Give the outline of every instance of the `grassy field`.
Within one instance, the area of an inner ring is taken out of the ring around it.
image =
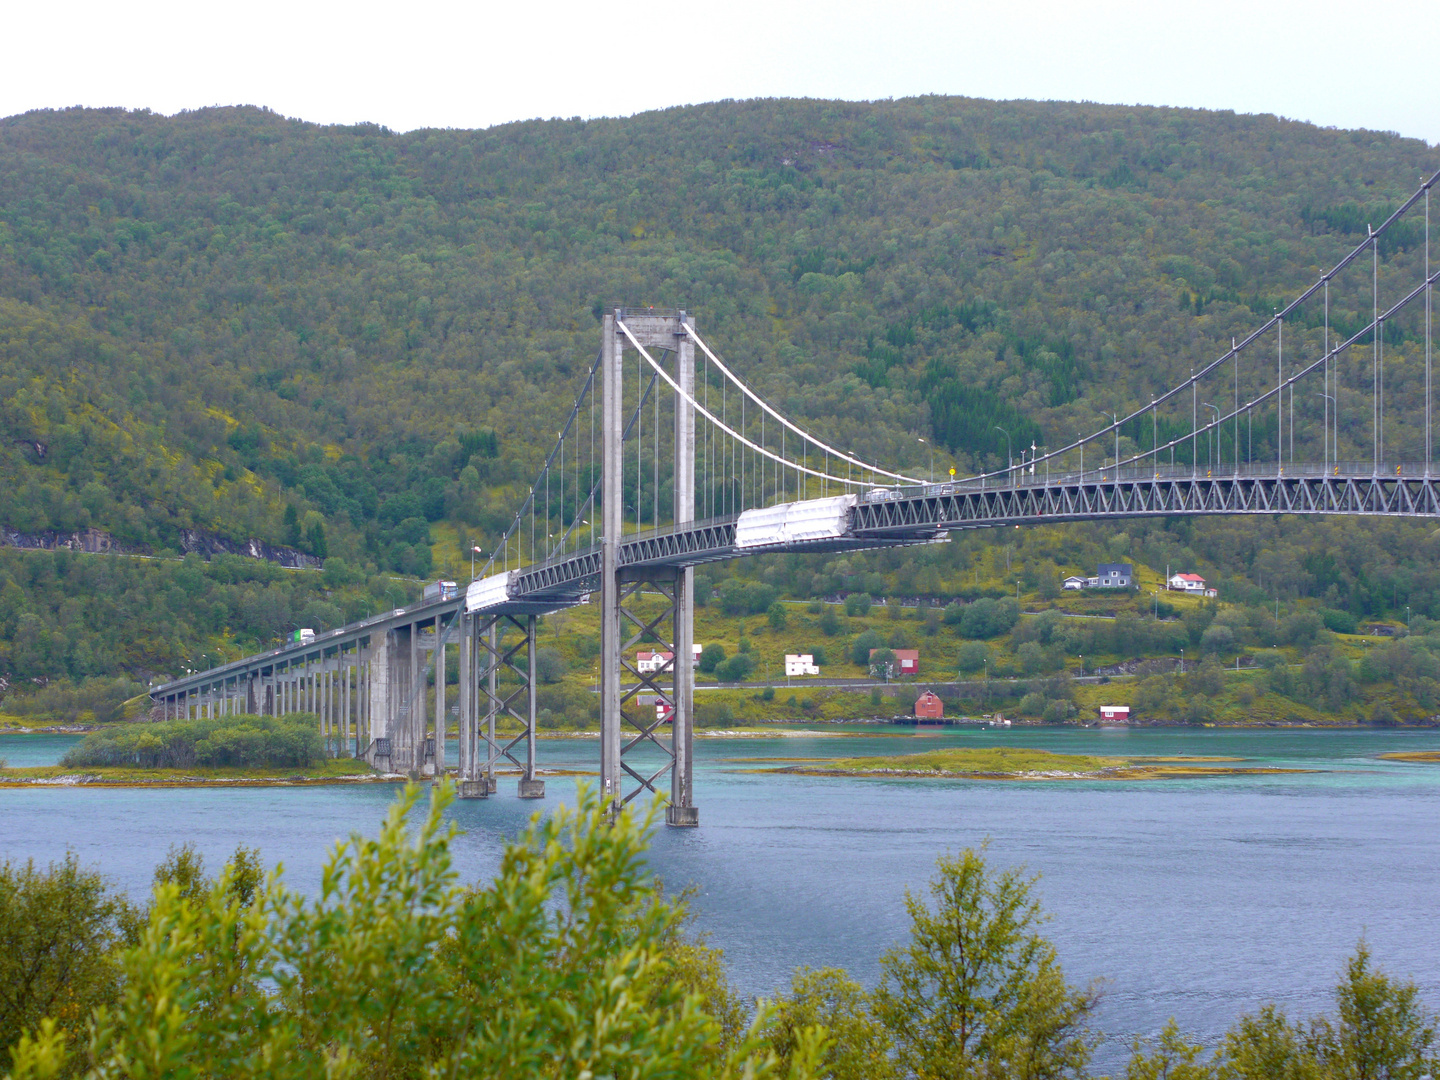
[[[1130,759],[1054,753],[1030,748],[990,747],[986,748],[941,749],[900,756],[843,758],[817,765],[799,766],[796,771],[865,775],[892,774],[955,776],[1095,775],[1132,764]]]
[[[781,768],[775,771],[834,776],[891,776],[988,779],[1056,779],[1071,778],[1138,779],[1187,778],[1241,774],[1299,772],[1303,770],[1223,764],[1238,759],[1198,757],[1144,758],[1123,758],[1060,754],[1030,748],[992,747],[938,750],[888,757],[859,757],[807,763]]]

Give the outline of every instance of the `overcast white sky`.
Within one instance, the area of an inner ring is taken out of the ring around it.
[[[1440,144],[1440,4],[1433,0],[1178,2],[994,2],[759,0],[667,4],[645,0],[610,7],[570,3],[397,3],[264,0],[233,4],[170,0],[81,0],[66,4],[8,0],[4,5],[5,57],[0,69],[0,117],[40,107],[124,105],[168,113],[210,105],[248,103],[318,122],[374,121],[401,131],[422,127],[481,127],[531,117],[624,115],[666,106],[727,98],[798,96],[868,99],[930,93],[1173,105],[1269,112],[1326,125],[1391,130]]]

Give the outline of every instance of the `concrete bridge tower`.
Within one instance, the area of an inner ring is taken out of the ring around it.
[[[616,310],[604,315],[602,322],[602,532],[600,608],[601,626],[601,783],[603,796],[614,810],[643,791],[657,792],[655,784],[668,770],[671,781],[666,819],[671,826],[697,826],[699,813],[693,799],[693,569],[689,566],[628,572],[619,564],[618,553],[624,527],[624,498],[622,464],[624,352],[631,339],[619,329],[621,320],[640,346],[669,354],[680,393],[675,395],[673,446],[673,520],[677,525],[694,520],[695,494],[694,344],[683,328],[695,324],[683,311]],[[671,661],[658,672],[641,672],[624,655],[629,647],[657,636],[669,638]],[[666,596],[669,610],[661,619],[648,621],[626,609],[643,587]],[[667,761],[656,771],[639,770],[624,760],[626,751],[647,742],[659,748]],[[667,723],[659,716],[665,710],[642,708],[639,691],[650,689],[656,701],[670,703],[671,745],[656,737]],[[627,796],[624,792],[627,773],[637,785]]]

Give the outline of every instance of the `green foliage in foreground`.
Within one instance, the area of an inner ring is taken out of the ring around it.
[[[236,891],[233,865],[205,892],[187,897],[176,882],[160,883],[139,943],[119,955],[120,992],[84,1024],[53,1015],[13,1050],[15,1079],[64,1075],[73,1063],[86,1076],[362,1077],[503,1076],[763,1077],[779,1075],[757,1028],[728,1030],[686,983],[703,965],[678,966],[685,954],[673,952],[683,911],[662,899],[642,860],[647,825],[626,814],[610,825],[597,798],[583,791],[579,807],[536,821],[506,853],[498,878],[487,887],[468,889],[458,884],[442,819],[454,791],[448,784],[438,787],[422,823],[408,836],[406,821],[418,799],[418,788],[408,788],[373,841],[355,835],[332,854],[313,899],[288,890],[275,873],[248,903]],[[812,1076],[822,1036],[807,1028],[789,1062],[789,1077]]]
[[[333,852],[312,899],[287,889],[277,872],[262,881],[257,854],[242,848],[214,881],[192,848],[175,849],[159,869],[149,910],[136,910],[71,861],[44,873],[0,865],[0,1048],[9,1049],[12,1080],[60,1077],[727,1077],[844,1080],[1044,1080],[1085,1077],[1097,1036],[1088,1026],[1099,992],[1066,983],[1033,892],[1034,881],[1018,870],[995,871],[975,850],[939,859],[928,900],[907,895],[911,937],[881,958],[882,982],[872,994],[836,969],[797,972],[788,996],[748,1011],[726,982],[719,953],[683,936],[684,901],[667,901],[643,863],[648,824],[626,812],[610,823],[598,799],[582,787],[578,808],[537,819],[505,853],[497,878],[469,889],[456,881],[443,814],[454,792],[442,783],[414,833],[406,832],[420,789],[408,787],[373,841],[356,835]],[[1437,1066],[1434,1018],[1421,1006],[1415,986],[1375,971],[1363,942],[1337,987],[1337,1014],[1294,1025],[1272,1006],[1241,1019],[1210,1058],[1171,1024],[1154,1047],[1137,1044],[1125,1080],[1415,1080]]]
[[[1397,981],[1374,968],[1368,947],[1362,940],[1335,990],[1336,1016],[1316,1016],[1307,1023],[1291,1022],[1277,1006],[1267,1004],[1256,1014],[1244,1016],[1225,1036],[1218,1051],[1206,1061],[1203,1047],[1186,1039],[1172,1020],[1151,1048],[1137,1040],[1124,1080],[1423,1080],[1440,1068],[1436,1044],[1436,1017],[1423,1006],[1414,983]]]
[[[302,713],[279,717],[240,715],[126,725],[93,732],[66,753],[61,763],[63,767],[136,766],[143,768],[233,767],[307,767],[321,761],[323,752],[316,716]]]

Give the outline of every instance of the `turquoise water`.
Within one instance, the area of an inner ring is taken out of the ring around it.
[[[1184,1027],[1213,1040],[1241,1011],[1273,999],[1299,1015],[1327,1007],[1337,972],[1363,933],[1384,966],[1415,979],[1432,1006],[1440,1006],[1440,949],[1434,934],[1440,863],[1440,766],[1378,760],[1384,750],[1440,750],[1440,732],[1139,730],[901,731],[897,736],[698,739],[696,781],[702,828],[656,832],[651,859],[669,886],[695,885],[699,927],[726,951],[733,980],[748,993],[767,993],[787,983],[796,965],[842,965],[868,984],[878,976],[878,955],[905,935],[904,889],[923,889],[938,853],[989,841],[991,860],[1039,874],[1049,933],[1072,980],[1109,979],[1099,1024],[1111,1037],[1101,1057],[1113,1065],[1132,1033],[1152,1034],[1173,1014]],[[313,887],[332,842],[351,831],[374,832],[394,791],[379,786],[244,790],[0,789],[0,857],[54,860],[70,849],[130,890],[142,890],[170,844],[191,839],[212,859],[222,859],[239,842],[258,846],[298,887]],[[1146,781],[1009,782],[807,777],[769,773],[770,759],[892,754],[938,747],[1008,745],[1097,754],[1236,756],[1246,765],[1308,769],[1305,773]],[[511,779],[494,799],[456,804],[457,862],[470,879],[492,875],[503,846],[535,810],[573,799],[575,777],[552,777],[544,804],[516,800]],[[542,765],[593,769],[599,742],[571,738],[540,743]],[[70,736],[0,737],[0,755],[14,764],[63,752]]]
[[[0,759],[15,767],[32,767],[56,764],[69,747],[79,742],[82,737],[77,735],[37,734],[21,735],[0,735]]]

